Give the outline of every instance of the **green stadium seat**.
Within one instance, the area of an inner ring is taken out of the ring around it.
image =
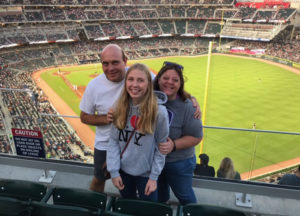
[[[172,216],[173,214],[173,209],[169,205],[161,203],[148,201],[141,200],[127,199],[120,198],[114,200],[111,205],[114,213],[120,213],[129,215],[142,216],[154,216],[152,215],[159,216]]]
[[[177,212],[177,216],[247,216],[242,212],[222,207],[206,205],[196,204],[190,204],[183,206],[179,206]]]
[[[0,215],[3,216],[27,216],[29,212],[29,207],[28,202],[22,201],[14,198],[8,197],[1,197],[0,195]]]
[[[56,204],[61,205],[74,206],[78,207],[85,208],[92,211],[105,210],[107,198],[107,194],[81,189],[69,188],[65,188],[56,187],[53,191],[53,203]]]
[[[33,201],[30,205],[30,216],[100,216],[102,212],[93,212],[85,208],[78,207],[72,206],[59,205],[49,204],[41,202],[37,202]]]
[[[39,183],[20,180],[2,180],[4,179],[0,180],[0,196],[10,197],[25,201],[32,200],[36,201],[40,201],[42,200],[45,195],[46,197],[47,188],[46,186]]]

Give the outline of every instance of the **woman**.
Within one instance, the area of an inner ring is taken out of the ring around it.
[[[222,178],[231,179],[235,179],[239,180],[241,179],[240,175],[236,170],[235,172],[233,161],[228,157],[226,157],[221,161],[220,166],[217,172],[217,177]]]
[[[158,187],[159,202],[165,202],[169,200],[169,185],[180,202],[180,204],[195,203],[197,202],[192,186],[192,178],[196,163],[194,146],[200,142],[202,138],[202,125],[201,120],[194,118],[195,109],[193,106],[188,94],[184,90],[183,66],[170,62],[165,62],[163,66],[157,75],[154,81],[154,89],[162,91],[167,95],[168,99],[167,103],[165,104],[169,115],[170,129],[168,141],[160,144],[160,150],[163,154],[167,154],[165,166],[159,178]]]
[[[136,190],[138,190],[139,198],[146,200],[157,201],[157,181],[165,162],[165,156],[159,152],[158,143],[166,141],[169,133],[168,115],[164,106],[157,103],[158,99],[154,96],[151,77],[149,69],[144,64],[134,64],[128,70],[125,77],[125,85],[122,93],[118,101],[113,117],[113,125],[111,130],[111,134],[109,142],[109,148],[107,152],[107,168],[110,173],[113,183],[120,191],[122,198],[136,198]]]

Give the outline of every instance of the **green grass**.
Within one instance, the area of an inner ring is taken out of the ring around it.
[[[79,105],[80,101],[80,97],[79,99],[74,92],[66,85],[62,78],[56,75],[53,75],[53,73],[57,72],[57,69],[52,69],[48,71],[41,74],[41,78],[46,81],[51,88],[68,104],[73,111],[79,115],[80,113]]]
[[[300,132],[300,84],[300,76],[284,69],[260,61],[224,56],[212,56],[207,105],[206,121],[205,125],[241,128],[251,129],[255,122],[258,129],[296,132]],[[252,169],[256,169],[300,156],[300,136],[246,132],[210,129],[205,129],[204,142],[204,150],[210,157],[211,164],[217,168],[222,158],[229,155],[234,161],[236,169],[242,173]],[[184,74],[186,78],[185,89],[198,99],[199,103],[203,107],[204,90],[206,73],[207,57],[175,57],[129,61],[129,65],[135,62],[142,62],[146,64],[154,71],[158,71],[165,60],[177,62],[184,66]],[[65,86],[61,78],[51,75],[51,72],[46,72],[42,76],[49,84],[70,106],[79,115],[79,100],[73,92]],[[66,77],[73,84],[86,86],[91,79],[90,75],[102,72],[101,66],[87,65],[80,68],[73,67],[69,69],[65,68],[61,71],[74,71]],[[197,155],[200,150],[197,146]]]

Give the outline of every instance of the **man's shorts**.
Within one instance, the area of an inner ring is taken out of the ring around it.
[[[94,149],[94,175],[97,179],[101,181],[105,181],[105,180],[110,178],[109,174],[106,168],[106,150],[99,150],[95,148]]]

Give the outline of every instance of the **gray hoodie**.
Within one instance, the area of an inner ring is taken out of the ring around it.
[[[109,148],[107,151],[107,168],[113,178],[120,176],[119,171],[121,169],[130,175],[148,177],[153,180],[157,180],[165,164],[165,155],[159,153],[158,144],[166,141],[169,133],[169,126],[168,115],[165,106],[161,105],[167,101],[167,96],[161,92],[156,92],[158,104],[158,111],[156,125],[153,134],[143,134],[136,130],[129,143],[127,148],[122,156],[120,160],[120,155],[126,144],[134,128],[137,116],[139,116],[139,105],[134,106],[131,102],[130,109],[125,129],[121,130],[117,129],[114,125],[112,125],[109,143]]]

